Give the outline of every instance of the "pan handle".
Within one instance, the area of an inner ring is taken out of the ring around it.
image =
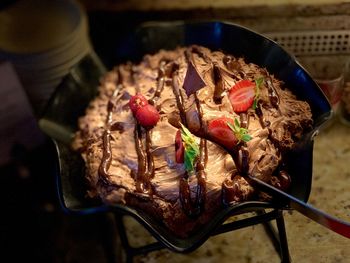
[[[294,209],[302,214],[307,217],[329,229],[345,237],[350,238],[350,223],[346,222],[324,212],[314,207],[309,204],[302,201],[293,196],[278,189],[251,175],[247,175],[248,178],[255,182],[260,189],[276,197],[289,201],[290,207]]]

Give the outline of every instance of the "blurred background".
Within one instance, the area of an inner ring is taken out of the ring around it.
[[[350,38],[350,1],[322,0],[281,0],[219,1],[105,0],[54,0],[50,1],[30,0],[6,1],[0,2],[0,117],[0,167],[2,211],[0,219],[0,262],[19,262],[23,260],[38,262],[85,262],[121,262],[123,257],[113,217],[110,213],[85,216],[71,216],[63,213],[58,202],[55,178],[56,161],[53,147],[47,135],[40,130],[38,123],[51,96],[74,67],[85,60],[91,61],[100,72],[110,69],[119,62],[119,55],[114,47],[129,34],[145,21],[206,20],[216,20],[229,21],[245,26],[274,40],[295,56],[322,88],[333,106],[334,116],[321,131],[315,142],[314,157],[313,186],[309,202],[320,208],[349,221],[350,213],[350,176],[348,163],[350,156],[350,84],[349,80]],[[209,239],[199,250],[187,255],[178,255],[165,250],[136,258],[136,262],[231,262],[234,256],[237,262],[279,262],[279,258],[259,225]],[[350,246],[349,241],[332,233],[294,212],[285,215],[292,262],[350,262]],[[144,229],[131,219],[127,222],[130,235],[136,244],[152,240]]]

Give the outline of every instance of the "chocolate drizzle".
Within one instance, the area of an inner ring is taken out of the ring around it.
[[[195,163],[194,167],[195,169],[194,174],[196,175],[197,183],[194,201],[191,196],[191,192],[189,182],[189,175],[187,171],[181,176],[179,183],[179,196],[182,207],[184,211],[188,216],[193,217],[198,217],[203,210],[205,205],[206,195],[206,177],[205,168],[207,163],[208,155],[207,146],[207,142],[204,138],[200,138],[200,154]],[[177,106],[179,110],[181,121],[186,127],[187,125],[186,113],[182,95],[175,78],[179,72],[175,71],[173,74],[173,91],[176,98]],[[203,115],[199,100],[195,90],[193,93],[195,100],[197,112],[199,113],[199,119],[201,130],[204,128],[203,124],[202,115]],[[187,57],[188,67],[192,64],[192,56],[188,49],[185,52],[186,59]]]
[[[232,178],[234,179],[227,179],[223,182],[222,187],[222,201],[224,205],[232,205],[232,204],[240,202],[242,199],[242,191],[241,186],[238,180],[238,176],[236,176]]]
[[[196,54],[204,60],[205,62],[210,63],[211,63],[211,59],[203,52],[202,51],[199,46],[193,45],[190,49],[186,49],[185,53],[187,61],[192,60],[190,57],[192,57],[192,53],[194,53]],[[190,56],[187,55],[190,54]]]
[[[228,205],[242,200],[242,190],[240,185],[237,179],[239,175],[233,174],[231,178],[227,178],[222,184],[222,201],[224,205]],[[239,146],[229,152],[233,159],[237,169],[238,174],[244,177],[244,176],[248,174],[249,170],[249,161],[250,155],[246,145],[237,145]]]
[[[158,71],[157,84],[157,88],[152,99],[149,100],[149,103],[153,105],[154,105],[159,98],[164,88],[166,74],[165,67],[166,63],[165,61],[161,61],[159,67]]]
[[[240,80],[245,78],[246,77],[246,73],[242,70],[242,68],[240,64],[234,57],[227,55],[226,54],[223,58],[223,62],[228,70],[234,74],[230,74],[231,77],[237,80]],[[237,76],[238,75],[240,76]]]
[[[231,178],[227,178],[222,184],[222,201],[224,205],[228,205],[242,200],[242,191],[241,186],[237,180],[238,177],[247,175],[249,171],[249,159],[250,157],[248,149],[245,144],[240,144],[229,152],[233,158],[237,171]],[[235,174],[238,173],[239,175]]]
[[[179,184],[179,196],[184,212],[190,217],[195,217],[199,216],[204,209],[206,197],[206,177],[205,168],[207,160],[207,145],[205,139],[200,139],[200,155],[197,161],[196,159],[195,171],[197,182],[195,197],[194,202],[191,197],[191,192],[189,182],[189,175],[187,171],[181,176]]]
[[[199,216],[204,209],[206,197],[206,174],[204,170],[205,168],[204,163],[198,160],[196,165],[195,170],[197,181],[195,200],[193,201],[191,197],[191,192],[189,182],[189,175],[187,170],[180,179],[179,186],[179,197],[184,211],[187,215],[191,217],[195,217]],[[203,139],[200,141],[206,143],[206,140]],[[201,146],[201,151],[206,152]]]
[[[108,172],[112,159],[112,153],[110,141],[111,136],[110,131],[111,130],[106,129],[103,134],[103,154],[101,162],[98,170],[99,176],[99,178],[106,182],[106,178],[110,177],[109,176]]]
[[[153,191],[150,181],[154,176],[154,163],[153,156],[151,152],[151,147],[152,145],[150,131],[146,129],[145,136],[145,150],[142,140],[142,128],[140,124],[136,122],[134,132],[135,146],[138,158],[138,171],[135,179],[136,185],[136,190],[141,193],[152,195]],[[121,130],[119,125],[114,122],[113,124],[113,112],[115,108],[116,99],[123,88],[123,81],[121,73],[119,68],[118,73],[118,82],[117,87],[107,105],[106,127],[103,136],[103,152],[101,162],[98,170],[99,176],[99,181],[105,184],[113,185],[107,180],[110,176],[108,171],[112,161],[111,136],[111,130],[117,129]],[[152,101],[149,103],[155,103],[155,101],[160,95],[164,85],[164,65],[159,68],[160,76],[158,79],[158,86]]]
[[[179,112],[181,120],[182,123],[186,126],[187,126],[186,113],[183,101],[184,101],[183,95],[181,94],[176,77],[177,77],[178,73],[177,69],[173,74],[173,84],[172,86],[173,92],[175,96],[176,102]]]
[[[201,212],[204,208],[204,206],[206,198],[206,177],[205,168],[207,164],[208,158],[207,140],[201,137],[200,142],[200,151],[199,160],[197,161],[196,168],[197,183],[196,194],[196,201],[195,203],[197,207],[199,207],[200,211],[198,212]],[[195,97],[197,109],[199,113],[199,115],[201,130],[203,130],[203,118],[202,120],[203,115],[202,110],[200,106],[199,100],[196,94],[195,93]]]
[[[146,194],[153,195],[154,191],[153,186],[152,188],[151,180],[154,176],[155,172],[154,162],[154,158],[151,150],[152,146],[151,134],[151,130],[147,129],[143,129],[140,124],[136,122],[134,130],[134,134],[135,146],[138,158],[138,171],[135,179],[136,185],[136,190],[141,193]],[[153,98],[148,101],[150,104],[154,105],[159,98],[164,88],[166,73],[166,61],[161,61],[159,64],[157,83],[157,87],[154,93]],[[143,132],[145,136],[145,145],[143,145]]]
[[[216,104],[220,104],[222,103],[222,99],[224,95],[225,88],[223,79],[221,75],[220,69],[217,65],[213,65],[213,73],[215,86],[214,95],[213,99]]]
[[[262,128],[264,128],[268,125],[265,124],[267,124],[264,119],[263,113],[261,108],[261,104],[259,100],[255,109],[255,112],[259,119],[259,122]]]
[[[270,75],[267,71],[266,68],[265,70],[267,77],[266,83],[267,83],[268,92],[268,96],[272,105],[273,105],[277,110],[279,107],[280,100],[277,92],[273,84],[273,83],[272,79]]]
[[[236,174],[233,174],[232,177],[225,180],[222,185],[222,201],[224,205],[228,205],[233,203],[238,202],[242,199],[242,190],[240,185],[236,178],[238,178]],[[247,146],[245,142],[240,142],[236,147],[229,151],[228,151],[231,155],[234,161],[238,173],[242,176],[247,175],[249,171],[249,161],[250,155]],[[248,129],[249,125],[249,115],[246,112],[240,113],[240,124],[242,128]]]
[[[111,97],[107,103],[107,108],[106,127],[102,136],[103,142],[103,151],[100,165],[98,171],[99,178],[99,182],[108,185],[113,185],[109,181],[110,173],[109,175],[108,171],[112,162],[112,158],[111,137],[111,129],[113,129],[113,122],[112,118],[113,116],[113,112],[115,108],[115,104],[120,92],[123,88],[122,83],[122,78],[120,68],[118,70],[118,80],[117,87],[114,91]]]
[[[116,122],[112,122],[110,127],[110,131],[120,131],[118,132],[123,133],[125,131],[124,128],[123,124],[121,122],[115,121]]]
[[[247,113],[243,112],[239,114],[240,118],[240,126],[243,128],[248,129],[249,123],[249,115]]]
[[[151,145],[150,131],[146,130],[146,149],[145,151],[142,139],[142,128],[140,124],[136,122],[134,132],[135,146],[138,158],[138,171],[135,179],[136,185],[136,189],[138,192],[150,194],[150,196],[153,192],[151,184],[150,179],[154,177],[154,164],[153,157],[150,151]]]
[[[240,64],[237,61],[234,57],[227,55],[226,54],[223,58],[223,62],[229,70],[234,72],[240,70],[241,68]]]

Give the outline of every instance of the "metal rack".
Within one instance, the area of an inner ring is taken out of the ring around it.
[[[276,251],[279,255],[281,259],[281,263],[289,263],[291,262],[284,220],[283,214],[283,210],[279,209],[275,209],[266,213],[265,209],[257,211],[255,216],[242,219],[221,225],[210,234],[213,236],[225,233],[250,226],[262,224]],[[158,239],[160,237],[154,236],[158,241],[138,247],[135,247],[130,244],[123,218],[126,216],[119,213],[115,213],[116,226],[120,237],[121,244],[124,250],[126,259],[126,263],[132,263],[135,256],[141,255],[167,248],[175,252],[182,252],[174,247],[165,244]],[[276,221],[277,229],[270,222],[274,220]],[[185,253],[191,252],[192,250],[185,251]]]

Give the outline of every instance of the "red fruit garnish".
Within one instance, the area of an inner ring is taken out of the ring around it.
[[[243,80],[239,81],[233,86],[229,92],[229,98],[234,111],[234,112],[238,113],[247,111],[252,105],[255,97],[255,84],[252,82],[248,80]]]
[[[181,135],[181,130],[179,130],[176,132],[175,139],[175,159],[177,163],[184,163],[184,150],[185,152],[184,146]]]
[[[231,149],[232,148],[237,144],[238,140],[233,132],[227,123],[234,125],[234,120],[229,118],[223,117],[212,120],[210,122],[209,120],[208,129],[209,135],[210,135],[214,142],[216,142],[227,148]]]
[[[136,114],[139,109],[144,107],[144,106],[148,105],[148,101],[147,100],[144,96],[140,94],[135,94],[137,95],[132,96],[129,101],[129,106],[134,115]]]
[[[140,125],[144,127],[144,128],[148,128],[148,129],[153,127],[156,125],[160,118],[160,116],[157,110],[153,105],[149,104],[146,105],[138,109],[135,116]]]

